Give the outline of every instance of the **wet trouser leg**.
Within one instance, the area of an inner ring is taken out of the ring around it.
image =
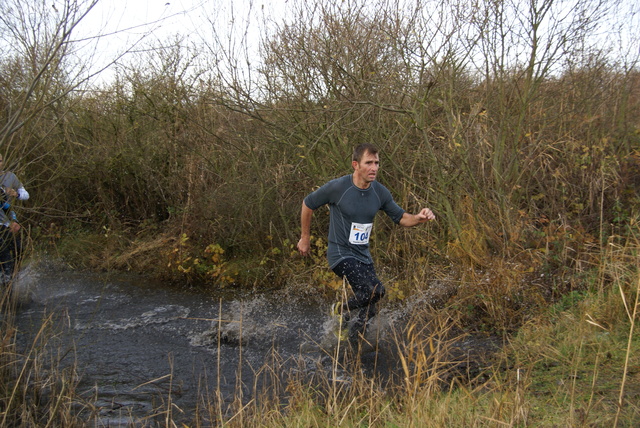
[[[354,296],[347,301],[343,308],[349,311],[359,310],[350,334],[356,335],[363,331],[367,321],[376,314],[376,303],[385,295],[385,289],[382,283],[376,275],[374,265],[361,262],[353,258],[349,258],[342,261],[332,269],[339,277],[347,279],[353,291]]]
[[[6,227],[0,226],[0,274],[3,274],[6,278],[10,278],[14,271],[16,260],[20,255],[22,247],[21,244],[20,234],[14,234]]]

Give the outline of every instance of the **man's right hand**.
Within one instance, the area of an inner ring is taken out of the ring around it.
[[[299,252],[302,256],[308,256],[310,252],[310,239],[308,238],[301,238],[297,244],[297,248]]]
[[[301,210],[301,237],[297,245],[298,252],[304,257],[309,255],[311,246],[310,241],[311,237],[310,228],[313,210],[307,207],[303,200]]]

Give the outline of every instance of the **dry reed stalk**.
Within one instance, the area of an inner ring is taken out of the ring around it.
[[[620,388],[620,393],[618,399],[618,404],[613,426],[617,427],[624,402],[624,392],[627,379],[627,375],[632,346],[635,325],[635,321],[638,315],[638,309],[640,306],[640,276],[638,276],[636,283],[635,300],[633,308],[629,308],[625,295],[625,294],[620,285],[619,288],[622,300],[628,317],[630,322],[629,332],[625,360]]]
[[[342,312],[340,309],[337,316],[339,316],[337,338],[337,343],[332,356],[332,363],[330,387],[329,396],[329,400],[327,404],[328,411],[330,415],[335,415],[338,408],[338,396],[341,389],[340,381],[338,379],[338,370],[340,366],[339,357],[341,355],[342,345],[341,335],[343,324]],[[342,285],[340,291],[340,299],[335,305],[344,305],[347,301],[347,290],[348,284],[346,278],[343,278]]]
[[[450,346],[459,337],[451,337],[451,330],[454,324],[453,320],[447,315],[436,314],[435,318],[428,321],[424,326],[420,326],[417,319],[410,322],[403,332],[402,338],[395,332],[395,341],[403,375],[403,387],[400,393],[408,406],[408,414],[412,415],[420,407],[422,400],[427,399],[441,390],[441,384],[445,376],[454,364],[449,359]]]
[[[29,350],[24,358],[25,360],[19,373],[11,393],[9,396],[9,400],[6,405],[3,417],[0,426],[7,426],[7,417],[11,414],[10,411],[19,394],[19,389],[30,375],[30,368],[34,362],[35,363],[37,351],[36,346],[41,339],[46,339],[45,334],[45,328],[48,327],[52,320],[53,314],[50,314],[43,322],[38,331]]]
[[[216,369],[217,373],[216,386],[216,399],[218,416],[218,420],[223,421],[223,414],[222,405],[223,399],[221,389],[221,346],[222,316],[222,299],[220,299],[219,304],[217,338],[217,362]]]

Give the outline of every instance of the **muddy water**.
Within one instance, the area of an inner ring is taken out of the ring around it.
[[[47,346],[59,361],[59,368],[74,368],[80,378],[76,393],[82,399],[77,412],[93,425],[116,427],[163,419],[161,412],[168,407],[173,409],[172,420],[189,424],[194,420],[196,408],[206,408],[218,392],[225,405],[237,399],[246,402],[256,397],[254,386],[284,385],[280,381],[293,372],[310,380],[319,375],[348,382],[348,373],[335,370],[333,355],[337,342],[335,320],[328,316],[329,303],[305,288],[245,294],[224,293],[212,294],[177,289],[141,276],[124,274],[112,275],[65,270],[56,265],[43,263],[35,267],[26,266],[15,284],[16,295],[23,303],[18,311],[18,344],[26,353],[46,318],[50,338]],[[450,292],[431,285],[430,292],[398,309],[383,308],[368,331],[368,340],[379,348],[361,353],[358,358],[362,369],[384,376],[391,371],[394,357],[384,348],[393,325],[400,324],[403,313],[412,312],[411,306],[424,306]],[[465,361],[474,349],[486,350],[494,345],[488,340],[466,338],[458,344],[457,351]],[[266,365],[274,370],[261,371]]]
[[[16,284],[24,300],[30,300],[18,310],[19,344],[27,349],[45,319],[50,317],[50,330],[54,333],[50,345],[61,358],[61,367],[76,367],[81,378],[77,392],[97,406],[98,426],[124,426],[132,421],[154,414],[170,400],[175,404],[175,420],[191,420],[198,401],[212,401],[213,391],[220,391],[225,400],[230,401],[240,396],[246,400],[252,398],[255,373],[277,354],[279,369],[294,367],[300,353],[321,358],[319,348],[312,344],[322,339],[327,331],[327,308],[320,304],[275,292],[260,294],[232,294],[206,295],[167,287],[163,283],[132,275],[109,275],[68,271],[47,267],[32,268],[27,267]]]

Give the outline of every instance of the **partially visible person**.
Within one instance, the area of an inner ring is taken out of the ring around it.
[[[348,334],[351,341],[355,340],[363,335],[366,324],[376,313],[376,303],[385,295],[385,288],[377,276],[369,249],[369,242],[376,213],[382,209],[395,223],[405,227],[411,227],[434,220],[435,216],[429,208],[423,208],[416,214],[410,214],[397,205],[388,189],[376,180],[379,167],[378,149],[371,144],[362,144],[354,148],[352,159],[353,173],[330,181],[306,197],[302,202],[301,219],[301,237],[296,247],[303,257],[310,253],[310,228],[313,211],[328,204],[330,213],[327,256],[330,268],[341,278],[346,278],[353,291],[353,297],[335,311],[343,314],[345,321],[350,317],[349,312],[358,311]]]
[[[22,183],[13,172],[4,170],[4,161],[2,155],[0,155],[0,282],[7,283],[13,277],[16,263],[22,253],[21,227],[17,220],[17,216],[11,208],[12,202],[18,200],[25,200],[29,199],[29,194]]]

